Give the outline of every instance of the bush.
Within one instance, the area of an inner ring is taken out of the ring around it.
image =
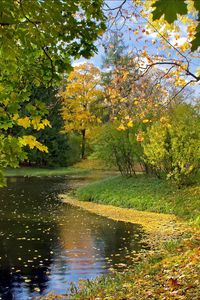
[[[115,124],[107,123],[99,129],[96,135],[94,142],[94,153],[96,157],[100,159],[105,161],[109,166],[114,166],[118,168],[122,175],[127,176],[132,176],[135,172],[135,164],[141,161],[142,149],[141,145],[137,142],[136,137],[136,128],[131,128],[124,130],[116,130],[119,124]]]
[[[167,115],[163,117],[157,122],[150,127],[147,131],[146,137],[143,143],[144,153],[146,156],[146,160],[154,169],[158,176],[164,176],[175,181],[179,186],[190,182],[194,173],[198,170],[200,163],[200,117],[198,112],[191,105],[185,104],[181,104],[174,109]]]

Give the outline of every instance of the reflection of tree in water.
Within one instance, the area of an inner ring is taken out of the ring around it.
[[[136,224],[126,223],[125,222],[108,220],[106,218],[102,221],[104,222],[104,226],[100,226],[96,228],[95,234],[95,242],[96,246],[101,252],[103,256],[110,259],[112,265],[120,263],[127,263],[127,259],[126,256],[130,254],[132,250],[133,251],[137,252],[141,251],[141,248],[148,248],[147,244],[140,241],[144,236],[144,231],[142,230],[142,226]]]
[[[53,252],[55,245],[59,245],[56,213],[60,207],[58,201],[52,201],[53,196],[57,196],[53,189],[50,199],[49,192],[51,188],[50,182],[45,180],[38,180],[38,178],[26,179],[22,178],[17,180],[11,179],[13,183],[8,183],[8,188],[2,189],[0,197],[0,287],[0,294],[3,299],[20,299],[17,295],[26,287],[28,294],[37,290],[42,292],[47,286],[49,270],[51,266],[53,258]],[[59,187],[59,179],[57,183]]]
[[[67,255],[73,262],[73,266],[76,268],[80,268],[84,266],[84,264],[93,264],[99,257],[99,260],[109,258],[112,260],[112,264],[125,263],[127,259],[124,257],[133,250],[137,252],[141,250],[141,247],[146,247],[146,244],[140,242],[144,234],[141,225],[135,225],[130,223],[118,222],[77,209],[75,210],[69,207],[68,208],[67,216],[68,227],[66,227],[60,226],[60,231],[61,239],[63,243],[62,247],[70,251]],[[69,228],[70,224],[73,224],[73,229]],[[114,256],[120,254],[120,256]]]
[[[16,289],[19,290],[25,285],[30,291],[34,291],[35,288],[39,288],[41,292],[44,290],[47,285],[48,277],[48,270],[51,265],[53,257],[52,247],[57,241],[57,227],[54,225],[54,231],[47,235],[45,231],[49,228],[47,224],[40,224],[41,231],[37,231],[34,225],[32,228],[30,222],[21,224],[19,223],[5,224],[4,221],[4,228],[5,236],[0,239],[0,293],[5,293],[10,290],[14,293]],[[28,238],[25,231],[27,223],[30,229],[28,233]],[[9,237],[9,232],[12,232],[12,236]],[[2,229],[2,221],[0,225]],[[6,225],[8,229],[6,233]],[[4,295],[4,299],[8,299]],[[14,230],[10,229],[13,227]]]

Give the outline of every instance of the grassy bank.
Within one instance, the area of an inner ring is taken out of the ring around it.
[[[70,167],[62,168],[61,167],[57,168],[45,168],[25,167],[20,167],[22,168],[11,169],[7,169],[5,172],[5,176],[8,177],[14,176],[15,177],[26,176],[30,177],[35,176],[55,176],[68,175],[72,176],[72,175],[76,176],[81,175],[86,175],[90,173],[90,170],[81,168]]]
[[[198,222],[200,214],[200,185],[197,184],[179,189],[168,182],[160,180],[156,178],[147,177],[144,175],[139,175],[135,178],[124,178],[120,176],[111,177],[80,188],[76,191],[76,195],[80,200],[87,201],[91,201],[103,204],[111,204],[111,205],[129,208],[133,208],[139,210],[143,210],[166,213],[172,213],[180,217],[190,220],[195,220]]]
[[[88,283],[69,299],[90,300],[96,299],[101,300],[144,300],[148,299],[153,300],[173,299],[196,300],[200,299],[200,238],[199,226],[193,226],[182,232],[177,239],[172,235],[168,242],[162,242],[158,248],[151,252],[136,257],[137,265],[123,273],[116,273],[112,276],[104,277]],[[75,194],[81,200],[89,201],[145,211],[150,211],[168,213],[172,213],[187,220],[199,220],[200,210],[200,185],[197,184],[179,189],[167,182],[153,178],[149,178],[142,175],[136,177],[127,179],[119,176],[108,178],[78,189]]]

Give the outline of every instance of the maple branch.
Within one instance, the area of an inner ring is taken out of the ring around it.
[[[49,84],[51,84],[53,80],[54,74],[54,69],[55,71],[53,61],[48,52],[46,48],[44,47],[42,47],[42,49],[46,56],[49,60],[51,65],[51,79],[49,80]]]

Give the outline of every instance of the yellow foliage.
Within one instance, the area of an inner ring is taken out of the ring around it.
[[[25,135],[27,136],[24,136],[19,139],[21,143],[22,146],[29,146],[30,149],[36,148],[42,152],[46,152],[46,153],[48,152],[48,148],[39,142],[38,142],[34,136],[30,135]]]
[[[45,119],[41,122],[45,125],[43,126],[47,126],[51,128],[52,127],[50,123],[47,119]]]
[[[18,125],[23,127],[26,128],[30,127],[31,126],[31,122],[29,117],[23,117],[25,118],[21,118],[17,119],[17,123]],[[17,117],[17,115],[15,115],[13,119],[16,119]]]
[[[61,114],[63,118],[64,122],[64,129],[66,132],[75,131],[80,131],[88,129],[93,126],[101,122],[100,118],[95,114],[95,106],[99,98],[102,97],[103,93],[102,89],[100,87],[100,70],[92,64],[82,64],[82,65],[75,67],[73,71],[69,74],[65,91],[61,93],[62,99],[62,105]]]
[[[128,127],[133,127],[133,121],[131,119],[127,124]]]
[[[34,118],[33,118],[31,122],[32,125],[34,129],[36,129],[38,131],[45,128],[47,126],[51,127],[51,125],[49,121],[47,119],[41,120],[41,118],[42,117],[38,116]]]

